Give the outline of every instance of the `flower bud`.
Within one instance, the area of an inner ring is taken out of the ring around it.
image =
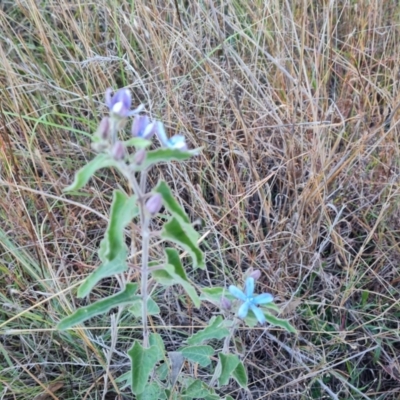
[[[134,157],[133,161],[136,166],[138,166],[142,165],[146,158],[146,151],[143,149],[141,149],[137,151],[137,152],[134,156]]]
[[[108,117],[104,117],[101,121],[99,125],[95,134],[101,139],[104,140],[108,140],[110,136],[110,121]]]
[[[143,137],[143,134],[146,129],[150,123],[150,118],[146,115],[136,115],[132,124],[131,133],[133,137]]]
[[[251,272],[248,276],[253,278],[255,281],[259,279],[261,276],[261,271],[259,270],[255,270]]]
[[[153,195],[152,195],[146,203],[146,210],[153,216],[157,214],[160,210],[162,206],[162,198],[161,194],[157,193]]]
[[[126,152],[124,144],[120,141],[117,141],[114,145],[111,151],[112,157],[117,161],[123,160],[125,158]]]
[[[231,308],[231,301],[225,297],[223,296],[222,296],[220,301],[221,303],[222,308],[229,311]]]

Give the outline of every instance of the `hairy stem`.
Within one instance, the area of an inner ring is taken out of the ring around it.
[[[145,190],[147,175],[141,177],[140,186],[134,173],[130,173],[129,180],[131,186],[138,198],[138,202],[140,211],[141,233],[142,239],[142,255],[141,278],[142,313],[143,333],[143,347],[147,348],[149,345],[149,333],[147,321],[148,284],[149,266],[148,268],[149,256],[150,232],[149,226],[150,224],[150,218],[145,209]]]
[[[142,310],[143,336],[143,347],[147,348],[149,344],[149,333],[147,321],[147,313],[148,291],[148,280],[149,270],[148,266],[149,254],[149,241],[150,237],[149,226],[150,219],[143,209],[143,218],[141,226],[142,232],[142,259],[141,282]]]

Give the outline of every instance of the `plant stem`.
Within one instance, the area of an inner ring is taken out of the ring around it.
[[[150,218],[145,209],[145,189],[147,176],[141,177],[141,184],[139,184],[134,173],[128,175],[131,186],[138,198],[138,202],[140,211],[141,233],[142,239],[142,255],[141,278],[142,313],[143,335],[143,347],[145,348],[149,347],[149,333],[147,321],[148,284],[149,266],[148,268],[149,256],[150,232],[149,228],[150,222]]]
[[[149,226],[150,219],[144,209],[144,203],[143,206],[143,219],[141,224],[142,234],[142,259],[141,282],[142,310],[143,336],[143,347],[146,348],[149,346],[149,333],[147,321],[147,313],[148,291],[148,279],[149,271],[148,267],[149,253],[149,241],[150,237]]]

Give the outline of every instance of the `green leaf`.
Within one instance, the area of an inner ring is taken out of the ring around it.
[[[229,335],[229,330],[224,327],[222,323],[223,323],[223,317],[219,316],[217,317],[213,316],[209,322],[209,325],[204,329],[198,332],[188,339],[187,342],[190,345],[194,345],[199,344],[207,340],[213,339],[217,339],[219,340]]]
[[[174,197],[170,188],[165,181],[160,181],[154,191],[162,195],[164,205],[172,215],[176,215],[180,217],[185,223],[190,223],[189,218],[183,208],[179,204]]]
[[[267,312],[264,312],[265,317],[268,323],[272,324],[271,325],[280,327],[286,330],[287,332],[292,333],[297,333],[297,331],[287,320],[281,319],[278,318],[272,315]]]
[[[185,250],[189,253],[193,260],[194,268],[199,268],[204,269],[205,267],[203,253],[199,248],[197,242],[199,235],[194,229],[191,225],[184,222],[178,217],[172,217],[164,226],[161,235],[162,238],[169,240],[181,246]]]
[[[193,399],[202,399],[206,396],[210,394],[211,394],[209,389],[205,384],[205,383],[200,380],[191,378],[187,379],[188,382],[187,387],[182,393],[182,399],[186,400]]]
[[[230,377],[237,367],[240,362],[240,361],[237,355],[219,353],[219,357],[221,364],[221,373],[218,379],[220,387],[228,384],[229,380]]]
[[[161,363],[156,369],[156,373],[159,380],[162,381],[166,380],[167,377],[169,372],[168,364],[166,363]]]
[[[88,276],[84,280],[79,287],[77,294],[78,298],[82,298],[88,295],[93,288],[101,279],[117,274],[125,272],[127,270],[127,266],[126,262],[125,257],[122,259],[118,258],[108,262],[103,263],[98,267]]]
[[[135,301],[134,301],[132,306],[128,309],[135,317],[140,318],[142,315],[142,305],[143,303],[141,298],[140,298]],[[156,302],[150,297],[149,296],[147,303],[147,314],[150,315],[157,315],[161,312]]]
[[[148,380],[149,376],[154,368],[156,364],[159,360],[159,351],[156,346],[152,346],[146,349],[141,346],[136,340],[128,353],[131,360],[132,386],[131,386],[133,394],[138,395],[142,394],[145,390]]]
[[[104,237],[100,244],[99,257],[104,262],[84,280],[78,290],[78,297],[81,298],[87,296],[93,288],[101,279],[125,272],[127,269],[126,261],[127,253],[127,247],[124,238],[124,230],[134,217],[140,213],[137,204],[137,200],[135,196],[129,197],[120,190],[115,190],[113,194],[113,201],[111,206],[109,223]]]
[[[158,282],[164,285],[169,286],[174,284],[178,284],[182,285],[184,289],[187,293],[193,302],[195,307],[199,308],[201,303],[196,291],[187,278],[179,257],[179,253],[175,249],[167,248],[165,250],[167,258],[168,263],[163,269],[152,271],[152,277]]]
[[[266,308],[274,311],[278,313],[278,315],[281,311],[281,310],[275,303],[271,302],[272,303],[268,303],[261,306],[262,309]],[[267,310],[262,310],[265,311]]]
[[[129,304],[138,297],[135,294],[139,285],[135,283],[127,283],[124,290],[114,295],[98,301],[88,306],[82,307],[69,316],[60,321],[58,325],[58,329],[63,330],[70,328],[70,327],[81,323],[97,315],[103,314],[109,311],[114,307]]]
[[[75,178],[73,183],[62,191],[64,192],[75,191],[81,189],[89,180],[94,174],[99,169],[113,166],[117,166],[118,164],[110,155],[106,154],[98,154],[95,158],[83,167],[75,174]]]
[[[214,353],[214,349],[210,346],[205,345],[201,346],[191,346],[185,347],[180,350],[183,356],[189,360],[196,363],[200,364],[200,366],[204,367],[208,366],[211,362],[210,358]]]
[[[191,150],[187,151],[183,151],[176,149],[163,148],[159,148],[159,149],[146,152],[146,160],[138,168],[138,170],[143,170],[148,168],[153,165],[161,162],[178,161],[184,161],[194,156],[199,154],[200,149]]]
[[[137,149],[145,149],[151,145],[153,143],[149,140],[148,140],[138,137],[133,137],[126,141],[124,141],[124,146],[127,147],[133,146]]]
[[[248,380],[246,371],[244,366],[242,362],[239,362],[239,363],[235,369],[232,373],[232,375],[234,378],[242,388],[247,388],[247,384]]]
[[[156,333],[151,333],[149,337],[149,342],[151,347],[155,346],[158,350],[158,354],[157,356],[159,360],[164,359],[165,357],[165,346],[162,338],[160,334]]]
[[[137,395],[137,400],[155,400],[159,399],[159,394],[160,396],[161,389],[157,383],[152,383],[148,385],[147,385],[144,390],[141,394]]]
[[[104,237],[100,244],[99,256],[102,261],[110,261],[114,259],[118,256],[126,257],[127,251],[127,247],[124,240],[124,230],[135,216],[139,215],[139,210],[136,196],[129,197],[123,192],[119,190],[115,190],[113,194],[113,200],[110,211],[110,220]]]
[[[236,300],[236,298],[230,294],[230,292],[226,289],[222,287],[214,287],[210,288],[202,288],[201,290],[201,294],[200,299],[202,300],[206,300],[218,306],[221,306],[221,297],[223,296],[227,298],[228,300],[232,301]]]

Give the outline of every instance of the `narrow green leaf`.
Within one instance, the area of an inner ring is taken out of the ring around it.
[[[194,268],[199,268],[204,269],[205,267],[203,253],[199,248],[197,242],[199,236],[198,234],[191,225],[184,222],[178,217],[172,217],[164,226],[161,235],[163,239],[169,240],[181,246],[185,250],[189,253],[193,260]]]
[[[227,354],[219,353],[219,357],[221,364],[221,373],[218,379],[220,387],[228,384],[230,376],[231,376],[233,372],[237,367],[240,362],[240,361],[237,355],[231,354]]]
[[[177,250],[172,248],[166,248],[165,251],[167,258],[168,265],[169,264],[174,266],[174,273],[180,277],[182,279],[187,282],[189,282],[187,278],[186,274],[181,262],[179,254]]]
[[[124,146],[127,147],[133,146],[137,149],[145,149],[151,145],[153,143],[149,140],[148,140],[138,137],[133,137],[126,141],[124,141]]]
[[[196,291],[187,278],[179,257],[179,253],[175,249],[167,248],[165,250],[167,258],[168,264],[164,266],[163,270],[156,270],[152,272],[152,277],[158,282],[164,285],[169,286],[174,284],[178,284],[182,285],[184,289],[187,293],[193,302],[195,307],[199,308],[201,303]]]
[[[152,346],[146,349],[141,346],[136,340],[128,353],[131,360],[132,386],[131,386],[133,394],[138,395],[142,394],[145,390],[148,380],[150,374],[159,360],[159,352],[156,346]]]
[[[202,288],[201,291],[200,299],[202,300],[206,300],[218,306],[221,306],[221,297],[223,296],[232,301],[234,301],[236,298],[230,294],[230,292],[226,289],[222,287],[213,287],[211,288]]]
[[[179,204],[174,197],[170,188],[165,181],[160,181],[154,191],[162,195],[164,205],[173,216],[178,215],[186,223],[190,223],[189,218],[183,208]]]
[[[287,332],[292,333],[297,333],[297,331],[287,320],[281,319],[278,318],[272,315],[267,312],[264,312],[265,317],[268,323],[272,324],[271,325],[280,327],[286,330]]]
[[[118,256],[122,257],[126,257],[127,251],[127,247],[124,240],[124,230],[132,220],[136,216],[139,214],[139,210],[136,196],[128,197],[125,193],[120,190],[115,190],[113,194],[113,200],[110,211],[110,220],[104,237],[100,244],[99,257],[104,261],[110,261],[114,259]]]
[[[113,275],[125,272],[127,270],[127,266],[125,258],[121,259],[117,258],[111,261],[107,261],[103,263],[99,266],[88,276],[84,280],[79,287],[77,294],[78,298],[82,298],[88,295],[96,284],[102,279]]]
[[[199,344],[207,340],[213,339],[217,339],[219,340],[225,337],[229,334],[229,330],[224,327],[222,323],[223,323],[223,317],[219,316],[217,317],[213,316],[209,322],[209,325],[204,329],[196,333],[190,337],[186,342],[190,345],[194,345]]]
[[[134,217],[139,214],[136,197],[135,196],[129,197],[120,190],[115,190],[113,194],[113,201],[111,206],[109,223],[104,237],[100,244],[99,257],[104,262],[84,280],[78,290],[78,297],[82,298],[88,295],[93,288],[101,279],[125,272],[127,269],[126,261],[127,249],[124,238],[124,230]]]
[[[234,378],[242,388],[247,388],[247,386],[248,380],[246,371],[244,366],[242,362],[239,362],[239,363],[235,369],[232,373],[232,375]]]
[[[204,367],[208,366],[211,362],[210,358],[214,353],[214,349],[210,346],[205,345],[201,346],[191,346],[185,347],[180,350],[183,356],[189,360],[196,363],[200,364],[200,366]]]
[[[199,154],[199,149],[191,150],[187,151],[183,151],[176,149],[163,148],[159,148],[159,149],[146,152],[146,158],[142,165],[138,166],[138,170],[143,170],[148,168],[153,165],[161,162],[178,161],[184,161],[194,156]]]
[[[68,187],[64,188],[63,192],[75,191],[81,189],[89,180],[94,174],[99,169],[118,165],[117,163],[110,155],[106,154],[98,154],[95,158],[79,170],[75,175],[74,182]]]
[[[133,302],[133,303],[131,307],[129,307],[129,310],[135,317],[140,318],[142,315],[142,299],[140,298]],[[150,297],[147,302],[147,314],[150,315],[157,315],[161,312],[156,302]]]
[[[275,303],[271,302],[272,303],[268,303],[261,306],[262,309],[266,308],[274,311],[278,313],[278,315],[281,311],[281,310]]]
[[[138,297],[135,294],[139,285],[135,283],[128,283],[124,290],[114,295],[98,301],[88,306],[82,307],[69,316],[60,321],[58,325],[58,329],[63,330],[67,329],[73,326],[81,323],[97,315],[103,314],[109,311],[114,307],[129,304]]]
[[[189,281],[182,279],[180,275],[175,272],[175,267],[172,265],[169,264],[165,265],[164,270],[171,276],[175,283],[182,285],[184,289],[193,302],[196,308],[200,308],[201,302],[197,293],[195,289],[189,282]]]
[[[152,383],[148,385],[147,385],[144,390],[141,394],[137,395],[137,400],[155,400],[159,399],[159,394],[160,396],[161,389],[157,383]]]

